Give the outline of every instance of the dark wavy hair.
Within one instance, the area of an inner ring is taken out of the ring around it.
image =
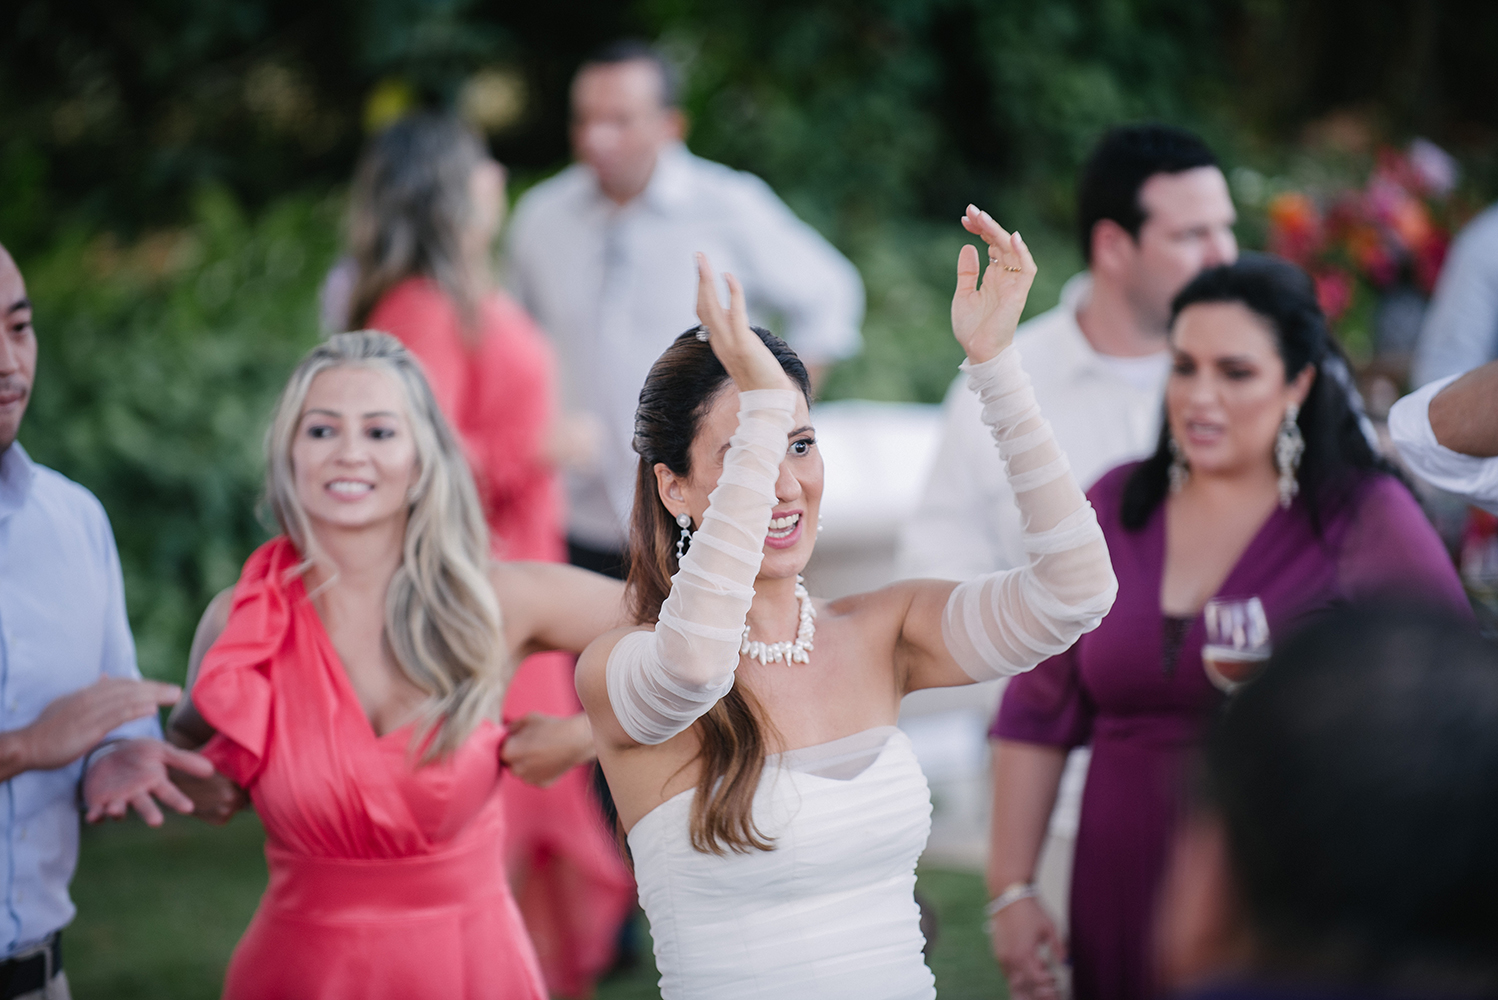
[[[680,335],[652,366],[641,392],[636,416],[633,446],[639,456],[626,591],[632,616],[637,623],[655,623],[678,568],[676,544],[680,529],[659,496],[654,468],[658,462],[681,478],[691,474],[690,450],[703,418],[721,392],[731,387],[730,378],[708,343],[698,340],[696,327]],[[692,847],[707,854],[771,849],[774,845],[759,833],[752,819],[752,803],[767,753],[765,725],[751,695],[736,682],[731,691],[694,724],[699,729],[701,770],[691,814]],[[793,350],[768,330],[753,328],[810,403],[811,389],[808,371]]]
[[[1288,384],[1310,365],[1317,371],[1297,420],[1306,445],[1297,475],[1301,496],[1318,534],[1327,518],[1369,473],[1387,473],[1404,481],[1395,468],[1374,451],[1361,425],[1361,404],[1356,395],[1346,357],[1330,333],[1311,279],[1303,270],[1283,259],[1264,254],[1244,253],[1236,263],[1204,270],[1177,295],[1172,304],[1172,326],[1184,310],[1200,303],[1238,302],[1266,321],[1273,333]],[[1171,460],[1169,419],[1163,422],[1156,452],[1134,469],[1124,486],[1120,519],[1127,530],[1141,530],[1167,494]]]

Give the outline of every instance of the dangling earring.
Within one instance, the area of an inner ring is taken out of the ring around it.
[[[817,528],[817,536],[820,536],[825,527],[823,518],[821,514],[819,513]]]
[[[692,536],[691,526],[692,520],[689,514],[684,512],[676,516],[676,522],[682,530],[676,545],[676,551],[678,562],[682,559],[691,540]]]
[[[1171,435],[1168,439],[1168,448],[1172,457],[1168,470],[1168,476],[1169,488],[1172,493],[1178,493],[1185,485],[1189,477],[1190,471],[1180,443]]]
[[[1305,447],[1304,439],[1298,424],[1299,405],[1292,402],[1286,410],[1276,436],[1274,451],[1275,462],[1279,473],[1278,480],[1279,501],[1281,508],[1289,508],[1293,499],[1300,492],[1297,474]]]

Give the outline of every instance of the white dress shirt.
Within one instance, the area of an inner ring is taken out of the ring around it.
[[[558,349],[564,408],[596,415],[607,433],[592,471],[569,474],[570,534],[578,541],[601,549],[621,549],[626,543],[637,468],[632,442],[639,393],[651,365],[680,333],[697,325],[695,251],[705,251],[716,271],[732,271],[744,287],[752,320],[778,332],[810,364],[826,362],[857,352],[864,301],[862,284],[854,267],[816,231],[802,221],[757,177],[696,157],[679,144],[662,151],[645,192],[621,207],[603,194],[589,168],[577,163],[526,193],[517,206],[509,239],[509,280],[521,302],[551,336]]]
[[[0,452],[0,729],[10,731],[30,725],[53,700],[87,686],[103,676],[139,678],[127,617],[120,564],[107,516],[96,498],[87,490],[47,468],[33,464],[18,442]],[[0,785],[0,957],[8,957],[68,924],[75,912],[67,890],[77,863],[79,840],[78,790],[84,764],[82,759],[59,769],[23,772]],[[107,739],[161,735],[155,714],[117,728]]]
[[[1141,358],[1117,359],[1098,354],[1083,334],[1075,316],[1091,291],[1090,276],[1084,273],[1072,277],[1062,289],[1060,305],[1022,325],[1014,338],[1044,416],[1048,419],[1079,483],[1086,489],[1111,468],[1154,452],[1159,432],[1164,384],[1171,362],[1167,351]],[[901,576],[968,580],[982,574],[1027,564],[1019,513],[999,453],[982,421],[978,402],[959,377],[946,396],[942,440],[919,507],[901,533],[899,561]]]
[[[1439,443],[1431,426],[1429,415],[1429,403],[1443,389],[1458,378],[1458,373],[1428,383],[1395,403],[1388,415],[1388,431],[1401,456],[1417,476],[1441,490],[1458,495],[1494,514],[1498,514],[1498,458],[1480,458],[1459,453]]]

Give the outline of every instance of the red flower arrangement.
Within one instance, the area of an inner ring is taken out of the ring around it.
[[[1427,140],[1417,140],[1407,150],[1382,149],[1364,188],[1338,191],[1318,201],[1301,191],[1283,191],[1268,203],[1269,250],[1301,265],[1314,277],[1323,310],[1333,323],[1346,314],[1357,298],[1360,285],[1379,293],[1407,281],[1428,296],[1433,289],[1455,228],[1450,196],[1457,182],[1457,165],[1450,156]]]

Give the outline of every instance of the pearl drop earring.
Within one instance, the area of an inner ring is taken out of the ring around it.
[[[676,522],[681,529],[681,533],[676,545],[676,551],[678,562],[682,559],[691,540],[692,536],[691,526],[692,520],[689,514],[684,512],[676,516]]]

